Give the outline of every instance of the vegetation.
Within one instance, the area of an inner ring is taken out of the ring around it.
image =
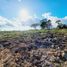
[[[57,28],[53,29],[55,28],[52,28],[51,20],[46,19],[42,19],[39,24],[35,23],[37,24],[32,24],[31,27],[33,27],[35,30],[23,31],[0,31],[0,67],[67,67],[67,25],[63,24],[62,24],[60,20],[57,20],[56,23],[58,24]],[[41,30],[36,30],[37,29],[37,26],[41,26]]]
[[[40,20],[40,23],[39,24],[37,23],[32,24],[31,27],[33,27],[35,30],[39,25],[41,28],[42,29],[53,29],[52,24],[51,22],[53,22],[49,19],[44,19]],[[67,25],[62,23],[61,20],[57,20],[55,23],[59,24],[57,26],[58,29],[67,29]]]
[[[49,29],[50,29],[52,25],[51,24],[51,20],[44,19],[40,21],[42,23],[40,25],[42,29],[46,29],[44,28]]]
[[[57,28],[62,29],[67,29],[67,25],[66,24],[62,24],[61,21],[62,20],[57,20],[56,23],[58,24]]]
[[[0,67],[51,67],[49,66],[54,67],[66,67],[67,65],[67,29],[61,29],[63,30],[59,29],[55,29],[47,30],[42,29],[40,30],[36,30],[22,31],[24,32],[18,31],[10,31],[12,32],[6,31],[8,32],[4,31],[1,31],[0,34]]]
[[[35,29],[37,29],[37,25],[38,26],[40,25],[37,23],[33,24],[30,26],[33,27]]]

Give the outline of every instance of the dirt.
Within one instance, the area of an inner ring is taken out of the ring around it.
[[[29,35],[25,35],[17,38],[4,40],[0,40],[0,67],[67,67],[67,36],[61,33],[58,34],[54,33],[48,32],[46,33],[36,33]]]

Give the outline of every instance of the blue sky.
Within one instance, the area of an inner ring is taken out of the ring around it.
[[[29,14],[31,16],[35,17],[33,16],[36,15],[36,17],[41,18],[43,14],[44,18],[46,14],[46,18],[49,17],[47,18],[52,19],[53,17],[54,20],[58,19],[62,19],[62,22],[63,20],[66,24],[67,18],[67,0],[0,0],[0,16],[4,18],[5,18],[10,21],[10,20],[14,21],[16,21],[11,19],[16,18],[14,19],[18,18],[19,14],[20,11],[24,12],[22,11],[26,9],[27,12],[26,13],[29,11],[28,15],[27,13],[28,16],[25,17],[28,17],[28,18],[24,18],[26,19],[30,18],[29,17]],[[16,25],[18,22],[17,20]]]
[[[0,15],[8,18],[16,17],[18,12],[19,10],[20,12],[20,10],[25,8],[29,10],[31,14],[37,14],[39,16],[43,13],[47,12],[51,12],[54,16],[63,17],[67,15],[67,8],[66,10],[67,6],[67,0],[0,0]]]

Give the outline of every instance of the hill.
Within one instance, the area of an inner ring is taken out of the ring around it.
[[[22,31],[24,32],[18,31],[1,31],[0,34],[0,67],[66,67],[67,65],[67,29],[53,29],[51,30],[36,30]]]

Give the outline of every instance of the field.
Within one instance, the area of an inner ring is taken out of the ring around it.
[[[0,31],[0,67],[67,67],[67,29],[53,29],[51,30],[37,30],[21,31]]]

